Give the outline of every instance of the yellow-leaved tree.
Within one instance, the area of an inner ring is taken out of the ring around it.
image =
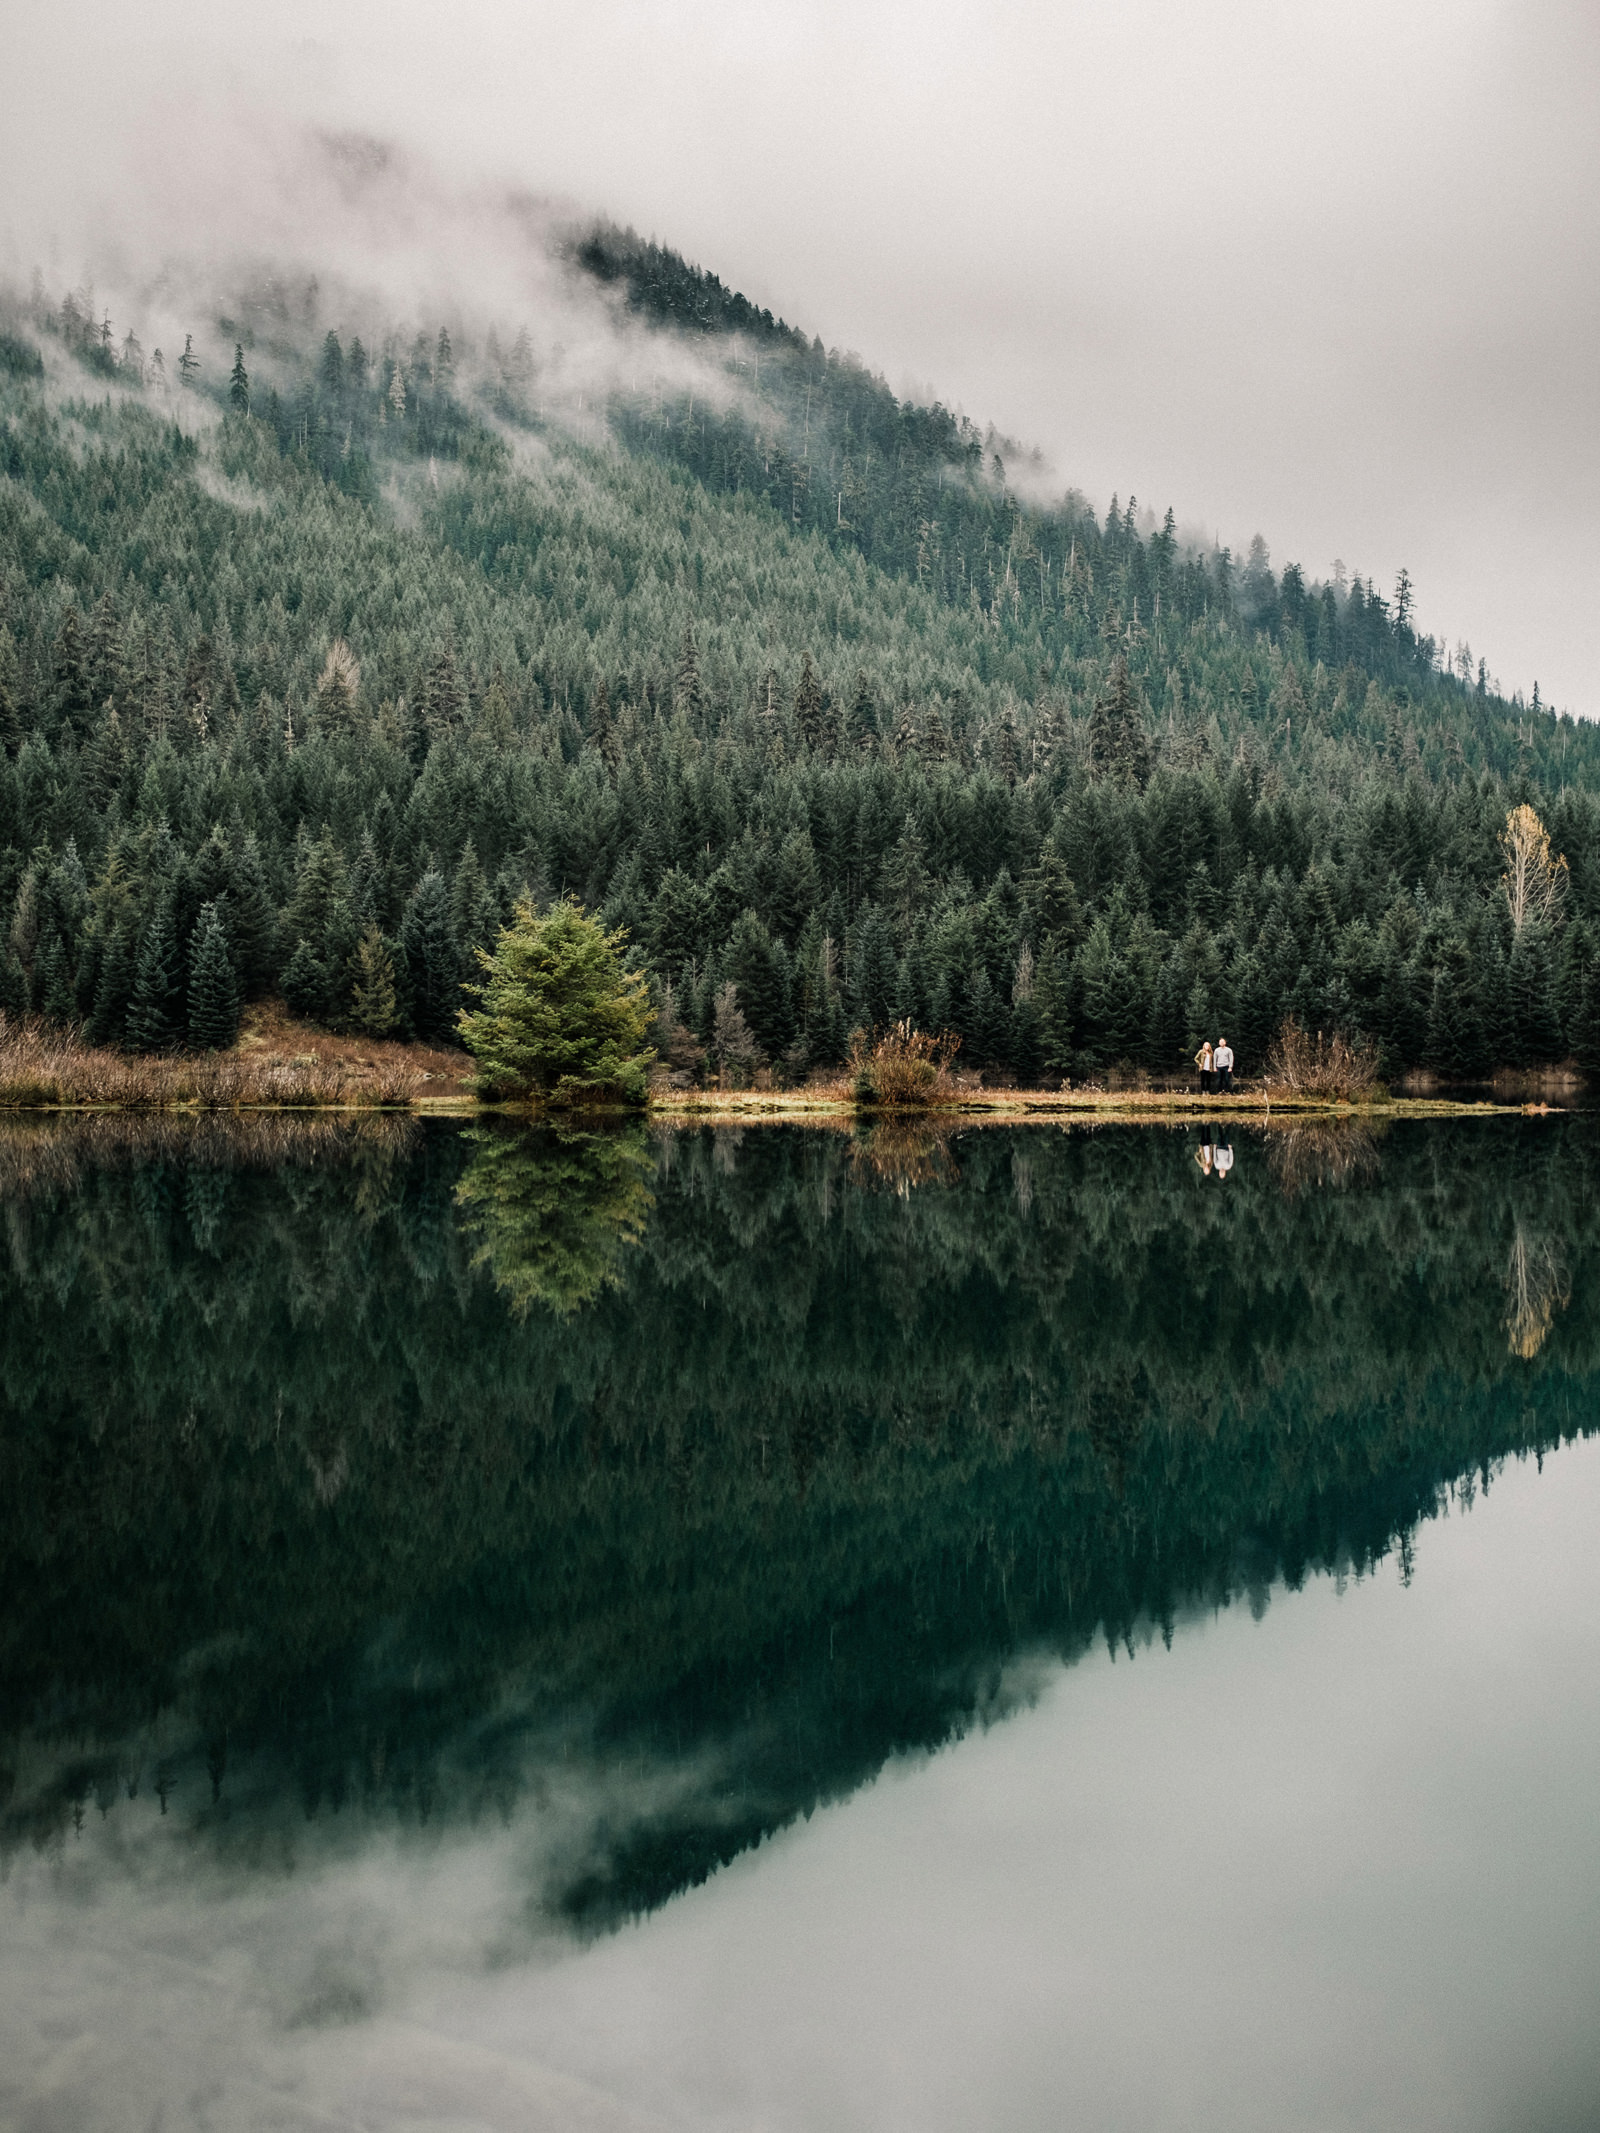
[[[1529,924],[1551,924],[1560,914],[1568,884],[1568,865],[1564,856],[1551,857],[1549,835],[1534,809],[1525,802],[1509,811],[1499,841],[1507,868],[1501,877],[1515,936],[1519,938]]]

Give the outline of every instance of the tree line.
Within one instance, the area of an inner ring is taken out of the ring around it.
[[[904,1018],[960,1036],[966,1063],[1026,1079],[1095,1073],[1120,1061],[1169,1071],[1224,1028],[1248,1073],[1284,1016],[1370,1036],[1389,1065],[1470,1077],[1500,1066],[1600,1060],[1596,739],[1586,727],[1495,695],[1482,672],[1416,633],[1412,594],[1274,575],[1263,543],[1239,570],[1134,513],[1025,506],[970,424],[900,403],[859,365],[714,302],[680,260],[605,243],[580,265],[676,329],[714,336],[742,395],[714,417],[745,440],[715,465],[643,388],[609,410],[618,447],[582,444],[539,410],[537,357],[520,341],[489,357],[445,328],[379,340],[314,328],[198,370],[187,393],[63,307],[14,318],[0,398],[0,1009],[81,1022],[97,1042],[145,1048],[226,1043],[243,1003],[272,991],[328,1027],[448,1038],[476,959],[519,900],[572,895],[630,933],[674,1065],[802,1072],[841,1061],[852,1029]],[[1531,806],[1565,862],[1560,899],[1518,916],[1503,888],[1507,817]],[[801,446],[848,458],[867,490],[832,520],[786,508],[769,470]],[[53,337],[109,389],[76,399],[41,360]],[[541,427],[544,457],[530,472],[514,449],[523,427]]]

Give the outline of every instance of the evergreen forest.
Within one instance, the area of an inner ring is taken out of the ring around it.
[[[690,1075],[729,1055],[790,1080],[842,1060],[852,1032],[903,1019],[960,1036],[962,1065],[1028,1081],[1183,1065],[1201,1038],[1226,1032],[1250,1075],[1285,1017],[1371,1039],[1387,1069],[1469,1080],[1503,1067],[1600,1066],[1600,739],[1587,724],[1499,690],[1481,661],[1424,633],[1411,583],[1315,582],[1256,538],[1245,555],[1191,541],[1131,496],[1098,513],[1007,440],[944,408],[902,401],[854,355],[825,347],[655,243],[603,224],[563,239],[566,283],[626,354],[594,383],[517,325],[443,319],[406,331],[335,311],[332,295],[260,278],[216,303],[165,353],[76,291],[10,299],[0,320],[0,1011],[81,1025],[94,1043],[146,1051],[230,1043],[243,1004],[272,994],[324,1027],[448,1040],[477,962],[519,900],[573,897],[627,932],[669,1063]],[[1507,897],[1503,832],[1525,806],[1550,835],[1549,895]]]

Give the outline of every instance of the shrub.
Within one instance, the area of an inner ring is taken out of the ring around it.
[[[889,1109],[923,1108],[949,1097],[953,1088],[948,1066],[959,1048],[960,1039],[948,1033],[935,1035],[915,1029],[910,1020],[901,1020],[869,1041],[860,1029],[852,1034],[851,1065],[856,1101]]]
[[[1337,1031],[1325,1036],[1320,1030],[1313,1037],[1291,1017],[1283,1022],[1265,1064],[1264,1078],[1268,1092],[1356,1102],[1375,1094],[1379,1087],[1376,1052],[1367,1039]]]

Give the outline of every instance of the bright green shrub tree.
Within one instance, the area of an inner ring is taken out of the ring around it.
[[[501,930],[493,952],[477,951],[485,981],[466,988],[481,1000],[479,1011],[464,1011],[457,1020],[458,1035],[477,1060],[479,1093],[568,1104],[609,1097],[642,1104],[654,1052],[643,1045],[651,1019],[643,974],[624,970],[621,955],[624,930],[608,933],[573,900],[563,900],[541,917],[528,900],[518,904],[511,924]]]

